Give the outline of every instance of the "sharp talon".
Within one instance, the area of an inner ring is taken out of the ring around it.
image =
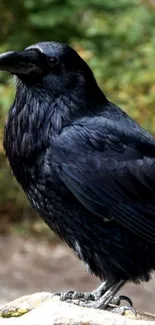
[[[128,302],[129,306],[132,307],[133,305],[132,301],[129,297],[122,295],[118,296],[117,296],[113,298],[110,304],[111,305],[120,306],[121,305],[121,301],[123,300],[127,302]]]
[[[134,307],[133,306],[132,300],[128,297],[123,295],[120,295],[119,297],[120,299],[120,303],[121,301],[122,300],[127,301],[129,303],[130,307]]]

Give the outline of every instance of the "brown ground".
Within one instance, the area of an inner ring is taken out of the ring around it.
[[[66,246],[60,244],[54,245],[43,240],[31,238],[22,238],[8,235],[10,236],[0,236],[0,304],[2,304],[20,296],[40,291],[48,291],[52,292],[57,291],[64,291],[70,289],[85,291],[93,289],[99,284],[99,281],[92,276],[87,274],[84,266],[73,254]],[[148,283],[137,285],[127,284],[121,292],[131,297],[134,303],[134,306],[140,310],[155,313],[155,309],[154,305],[155,299],[155,277]]]

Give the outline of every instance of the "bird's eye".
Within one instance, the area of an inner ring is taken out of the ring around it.
[[[48,60],[48,64],[52,67],[56,66],[58,63],[58,59],[56,57],[52,56],[53,57],[49,57]]]

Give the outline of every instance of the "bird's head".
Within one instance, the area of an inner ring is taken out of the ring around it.
[[[17,76],[17,80],[27,85],[39,86],[39,89],[48,89],[48,91],[59,93],[65,92],[66,90],[71,91],[77,87],[78,89],[78,94],[80,97],[80,91],[88,91],[90,94],[92,90],[95,91],[95,87],[98,88],[95,79],[91,70],[86,63],[77,53],[77,52],[65,44],[60,43],[56,42],[43,42],[27,47],[25,50],[17,52],[11,51],[0,55],[0,70],[7,71]]]

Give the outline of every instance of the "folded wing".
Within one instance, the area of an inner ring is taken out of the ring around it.
[[[131,126],[126,130],[126,126],[119,123],[110,121],[102,117],[86,119],[69,127],[66,127],[61,134],[52,140],[52,149],[54,160],[54,164],[56,171],[65,184],[82,204],[95,215],[108,219],[114,219],[121,224],[140,236],[151,242],[155,242],[155,141],[153,137],[135,124],[131,123]]]

